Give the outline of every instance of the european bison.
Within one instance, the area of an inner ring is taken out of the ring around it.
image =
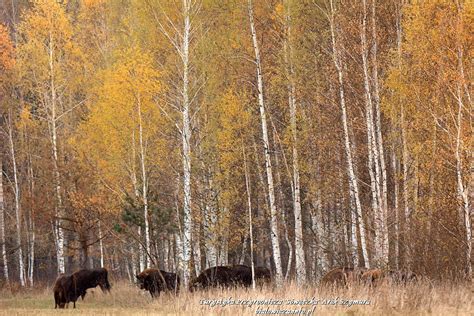
[[[103,292],[110,291],[111,286],[108,280],[108,273],[105,268],[95,269],[96,270],[84,269],[77,271],[71,275],[60,275],[55,282],[54,288],[55,308],[64,308],[68,306],[69,302],[73,302],[73,307],[76,308],[75,303],[79,297],[85,298],[87,289],[99,286]]]
[[[161,270],[151,268],[143,271],[140,274],[136,275],[138,282],[138,286],[142,289],[149,291],[152,297],[156,297],[159,296],[161,291],[173,291],[175,292],[179,291],[180,279],[177,274],[168,272]]]
[[[360,281],[361,278],[366,269],[357,267],[356,268],[344,267],[336,268],[331,270],[327,273],[324,276],[321,280],[321,285],[330,285],[343,286],[354,283]]]
[[[381,282],[386,281],[392,282],[400,284],[405,284],[409,282],[417,280],[417,276],[413,273],[409,271],[384,270],[380,269],[370,269],[363,274],[361,280],[367,284],[372,285],[376,285]]]
[[[74,293],[68,290],[72,288],[72,277],[67,275],[61,274],[56,280],[53,290],[54,294],[55,304],[55,309],[59,307],[60,308],[65,308],[68,303],[72,301],[76,301],[79,296],[85,297],[85,293],[78,293],[78,297],[73,297]]]
[[[226,287],[233,286],[251,286],[252,282],[252,276],[251,267],[243,265],[235,265],[231,266],[215,266],[202,271],[200,275],[192,281],[189,290],[193,291],[197,289],[220,286]],[[271,277],[268,269],[264,267],[255,267],[255,279],[259,282],[269,282]]]

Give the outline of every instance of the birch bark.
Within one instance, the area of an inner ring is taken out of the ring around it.
[[[388,208],[387,185],[387,176],[383,141],[382,132],[380,102],[380,97],[378,73],[377,49],[378,45],[377,39],[376,20],[376,0],[372,0],[372,36],[373,40],[372,53],[373,75],[372,75],[375,112],[375,126],[377,145],[376,151],[377,150],[378,161],[380,165],[381,177],[381,184],[379,181],[379,188],[381,185],[381,198],[379,205],[382,219],[381,224],[381,232],[382,254],[381,252],[382,262],[384,265],[388,264],[389,250],[388,225],[387,218],[388,220]]]
[[[368,268],[370,267],[366,242],[366,235],[365,226],[363,221],[361,204],[359,195],[359,191],[357,179],[355,175],[354,168],[348,124],[344,91],[344,82],[343,67],[339,49],[336,43],[335,7],[333,0],[330,0],[331,11],[329,14],[329,20],[331,36],[332,50],[333,61],[338,74],[339,92],[344,137],[344,141],[347,164],[347,169],[351,198],[354,204],[354,208],[351,212],[352,224],[352,246],[354,265],[358,265],[358,260],[357,241],[355,227],[356,220],[358,221],[358,225],[363,258],[365,267]]]
[[[0,158],[0,233],[2,253],[3,267],[4,277],[7,284],[9,284],[9,270],[8,259],[6,249],[6,243],[5,220],[5,210],[3,184],[3,155]]]
[[[250,249],[250,259],[251,263],[252,281],[252,288],[254,291],[256,286],[255,281],[255,273],[254,254],[254,250],[253,227],[252,205],[251,194],[251,185],[247,164],[246,154],[244,145],[242,143],[243,159],[244,165],[245,183],[246,187],[247,201],[249,221],[249,227]]]
[[[140,162],[142,181],[142,195],[144,208],[145,240],[146,268],[151,268],[151,254],[150,229],[148,209],[148,181],[146,165],[146,150],[143,137],[143,128],[142,119],[141,102],[140,95],[138,95],[137,98],[138,126],[139,130],[139,136],[140,158]]]
[[[263,141],[265,157],[265,164],[267,176],[268,194],[271,220],[270,221],[271,239],[273,256],[276,270],[275,279],[277,286],[281,286],[283,279],[279,239],[277,211],[275,201],[274,184],[271,159],[269,145],[269,141],[267,123],[263,91],[263,78],[261,64],[260,53],[257,38],[256,30],[254,21],[252,0],[248,0],[248,10],[253,46],[255,54],[255,62],[257,75],[258,89],[258,96],[262,130]]]
[[[290,126],[292,134],[293,174],[293,184],[294,188],[293,197],[293,203],[295,227],[295,263],[297,284],[304,284],[307,278],[306,271],[306,265],[303,238],[302,212],[301,205],[300,180],[299,164],[297,144],[298,144],[297,129],[297,110],[296,91],[295,74],[292,62],[293,57],[291,39],[291,19],[290,2],[286,4],[287,9],[285,18],[286,24],[285,57],[286,65],[286,69],[288,77],[288,100],[290,111]]]
[[[183,5],[184,25],[181,50],[183,66],[182,105],[182,139],[183,161],[183,185],[184,195],[183,218],[184,227],[183,228],[183,250],[182,254],[183,268],[183,276],[184,286],[187,287],[190,281],[191,269],[190,265],[192,244],[191,246],[193,224],[192,220],[191,199],[191,150],[190,148],[191,134],[189,90],[189,50],[191,26],[190,16],[191,4],[191,0],[183,0]]]
[[[62,226],[63,221],[62,218],[66,214],[63,206],[61,182],[59,167],[58,146],[57,123],[57,103],[56,86],[54,72],[55,74],[54,61],[54,39],[51,31],[50,30],[48,47],[50,87],[50,101],[49,108],[48,123],[51,141],[53,162],[53,170],[55,183],[56,203],[55,209],[57,218],[55,222],[56,237],[58,273],[65,273],[65,258],[64,256],[65,238],[64,232]]]
[[[13,173],[13,182],[14,204],[15,212],[16,234],[16,245],[18,253],[18,264],[19,272],[20,284],[23,288],[26,285],[25,268],[23,256],[22,235],[21,232],[21,222],[20,189],[19,181],[18,176],[18,172],[15,149],[13,140],[13,136],[12,115],[10,110],[9,112],[8,121],[8,130],[10,153],[12,163]]]

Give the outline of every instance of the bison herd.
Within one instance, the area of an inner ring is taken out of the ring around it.
[[[80,296],[84,300],[87,289],[99,286],[104,292],[109,291],[111,287],[108,278],[108,271],[104,268],[94,270],[82,269],[70,275],[66,275],[62,274],[57,278],[53,289],[55,302],[55,308],[63,308],[68,307],[69,303],[72,302],[75,309],[75,303]],[[250,267],[243,265],[234,265],[230,266],[218,266],[207,269],[200,273],[198,277],[191,281],[189,289],[191,291],[213,287],[250,286],[252,283],[252,272]],[[136,275],[138,288],[149,291],[152,297],[157,297],[162,292],[168,291],[177,294],[180,286],[180,279],[177,274],[157,269],[149,268]],[[262,267],[255,267],[254,271],[256,283],[262,284],[270,281],[271,276],[269,269]]]
[[[60,275],[55,282],[54,289],[55,308],[67,308],[72,301],[74,305],[80,296],[83,300],[88,289],[99,286],[103,292],[108,292],[111,288],[108,278],[108,271],[104,268],[92,270],[86,269],[80,270],[70,275]],[[414,273],[407,271],[401,271],[343,267],[330,270],[321,280],[321,284],[327,286],[343,286],[356,283],[368,284],[373,286],[385,281],[405,284],[411,281],[415,281],[417,277]],[[212,287],[232,287],[243,286],[248,287],[252,285],[252,269],[245,265],[232,265],[228,266],[215,266],[202,271],[195,279],[191,280],[189,288],[191,292]],[[136,275],[138,287],[149,292],[153,298],[159,296],[161,292],[170,292],[178,294],[181,280],[177,274],[157,269],[149,268]],[[265,267],[254,267],[255,282],[259,285],[271,282],[270,270]]]

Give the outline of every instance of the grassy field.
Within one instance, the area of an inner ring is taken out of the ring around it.
[[[298,287],[289,283],[281,289],[266,288],[254,291],[247,289],[216,289],[193,293],[182,293],[177,296],[166,294],[153,300],[148,293],[126,283],[115,283],[110,294],[104,294],[98,289],[89,290],[88,295],[84,301],[78,301],[76,310],[71,308],[64,310],[54,310],[54,302],[51,288],[20,291],[13,293],[9,290],[0,290],[0,315],[56,315],[60,314],[89,315],[246,315],[411,315],[474,315],[474,286],[470,284],[455,284],[451,283],[437,284],[426,282],[420,282],[413,285],[404,286],[382,285],[376,288],[357,286],[341,289],[320,289],[313,287]]]

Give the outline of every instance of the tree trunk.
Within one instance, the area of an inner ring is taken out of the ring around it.
[[[139,250],[139,265],[140,271],[143,271],[146,267],[146,259],[147,253],[146,255],[145,250],[142,244],[142,231],[140,225],[138,228],[138,236],[139,240],[138,244]]]
[[[3,267],[4,277],[7,284],[9,284],[8,258],[7,257],[6,247],[5,218],[5,209],[3,185],[3,156],[0,156],[0,234],[2,250]]]
[[[8,120],[8,128],[9,144],[13,170],[13,186],[15,215],[16,225],[16,237],[18,256],[18,263],[20,283],[22,287],[26,286],[25,269],[23,254],[22,239],[21,228],[22,226],[20,204],[20,186],[18,177],[18,173],[15,150],[14,146],[13,137],[13,129],[12,114],[10,109]]]
[[[472,242],[473,244],[472,232],[471,213],[469,197],[469,185],[464,186],[462,159],[462,124],[463,116],[462,112],[464,107],[462,90],[465,85],[465,81],[463,59],[463,50],[460,37],[456,40],[458,68],[460,78],[457,84],[457,94],[458,108],[457,121],[456,150],[455,154],[456,160],[457,189],[458,197],[461,202],[460,210],[461,214],[460,218],[463,219],[464,225],[466,244],[465,254],[467,279],[472,280],[473,276],[472,259]],[[457,0],[458,19],[457,24],[457,34],[463,34],[462,4]],[[466,92],[469,102],[470,102],[469,90],[466,88]]]
[[[458,105],[457,124],[456,147],[455,155],[456,159],[457,192],[459,200],[461,201],[460,210],[460,217],[464,223],[466,246],[465,252],[466,268],[466,272],[468,280],[472,279],[472,266],[471,262],[472,254],[472,230],[468,194],[468,190],[465,189],[463,177],[463,170],[461,153],[462,149],[461,147],[462,127],[462,114],[463,106],[461,89],[461,85],[458,83],[457,92]]]
[[[297,284],[301,285],[305,283],[307,278],[306,271],[306,265],[303,238],[303,224],[301,204],[300,182],[298,150],[297,125],[297,111],[296,92],[295,75],[292,61],[291,28],[291,17],[290,4],[286,3],[287,8],[286,19],[286,29],[285,52],[286,69],[289,80],[288,81],[288,100],[290,111],[290,126],[292,134],[293,174],[293,184],[294,188],[293,193],[293,205],[295,225],[295,263]]]
[[[254,250],[253,227],[252,205],[251,194],[251,185],[250,178],[247,166],[247,162],[245,149],[244,144],[242,144],[243,158],[244,167],[245,181],[247,197],[247,201],[249,221],[249,227],[250,249],[250,256],[252,276],[252,289],[255,290],[255,271],[254,254]]]
[[[59,167],[58,146],[57,123],[57,113],[56,90],[54,72],[55,74],[54,63],[54,51],[53,36],[50,30],[48,53],[49,51],[49,65],[50,87],[50,104],[48,122],[51,140],[53,164],[53,169],[56,199],[55,212],[56,210],[56,220],[54,225],[56,238],[58,271],[58,273],[65,273],[65,259],[64,255],[65,239],[64,231],[62,227],[63,220],[61,219],[65,216],[61,191],[61,181]]]
[[[102,232],[101,223],[102,221],[99,219],[98,223],[99,239],[100,260],[100,266],[101,268],[104,267],[104,253],[103,240],[103,236]]]
[[[339,50],[336,44],[335,8],[332,0],[330,0],[331,11],[329,20],[331,35],[333,59],[338,75],[340,103],[344,136],[344,140],[347,163],[347,169],[351,198],[354,204],[353,211],[351,212],[352,224],[352,241],[354,265],[358,265],[357,242],[355,227],[357,219],[364,262],[364,267],[369,268],[370,266],[366,242],[366,233],[363,219],[357,179],[354,171],[354,167],[352,155],[351,142],[349,136],[349,131],[344,92],[344,87],[343,66]]]
[[[366,104],[366,120],[368,152],[368,167],[370,179],[372,198],[372,207],[374,215],[375,245],[375,261],[377,265],[381,259],[382,248],[381,231],[382,225],[381,209],[379,204],[380,200],[380,193],[377,179],[374,170],[378,163],[375,153],[376,149],[376,144],[373,120],[373,111],[372,98],[370,88],[370,82],[367,58],[368,58],[367,42],[366,37],[367,11],[366,2],[367,1],[363,0],[363,15],[361,33],[361,48],[362,62],[364,77],[365,102]]]
[[[183,219],[183,250],[182,254],[183,270],[183,282],[186,289],[189,284],[191,271],[190,266],[192,244],[191,246],[193,224],[192,220],[191,197],[191,151],[190,147],[191,135],[190,109],[189,92],[189,50],[191,25],[190,18],[191,0],[183,0],[184,16],[184,27],[182,41],[183,81],[182,92],[183,101],[182,106],[182,118],[183,122],[182,131],[183,169],[183,184],[184,196]]]
[[[35,251],[35,246],[36,236],[35,229],[34,203],[33,201],[35,189],[34,177],[33,168],[32,157],[30,149],[28,143],[28,154],[27,152],[28,160],[27,164],[28,172],[29,191],[29,195],[30,202],[28,210],[28,220],[27,225],[28,229],[28,279],[31,288],[34,284],[34,273]]]
[[[372,79],[374,88],[373,91],[376,118],[375,116],[375,128],[377,144],[377,151],[378,161],[380,165],[381,177],[381,184],[379,181],[379,188],[381,185],[381,200],[379,203],[380,211],[382,219],[381,226],[382,229],[381,234],[382,251],[381,255],[383,264],[388,264],[389,249],[388,226],[388,208],[387,185],[387,176],[383,141],[382,132],[380,104],[380,98],[378,74],[377,49],[378,44],[377,42],[376,19],[376,0],[372,0],[372,30],[373,44],[372,49],[373,77]]]
[[[253,7],[252,0],[248,0],[248,11],[252,38],[255,55],[255,61],[257,74],[259,107],[261,120],[263,141],[265,157],[265,162],[267,177],[268,191],[268,195],[270,210],[270,220],[271,238],[273,257],[276,270],[275,279],[277,286],[281,285],[283,280],[283,276],[279,241],[278,222],[278,213],[276,208],[271,158],[270,153],[268,132],[263,91],[263,79],[259,49],[253,15]]]
[[[145,240],[146,267],[147,268],[151,268],[151,263],[150,230],[148,208],[148,182],[146,164],[145,160],[146,158],[146,150],[143,138],[143,131],[142,118],[141,103],[140,95],[137,96],[137,105],[138,119],[139,135],[140,157],[140,162],[142,181],[142,195],[144,208]]]

